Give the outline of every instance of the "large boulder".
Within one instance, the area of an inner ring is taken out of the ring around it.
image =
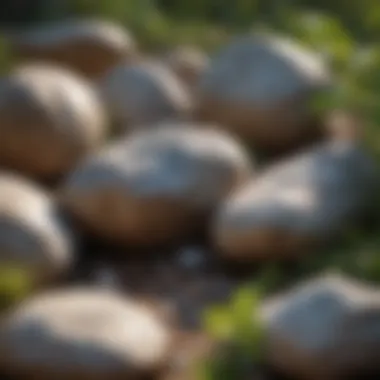
[[[39,380],[64,379],[112,380],[141,378],[158,370],[164,365],[169,352],[171,341],[170,331],[160,319],[147,307],[110,290],[92,288],[72,288],[47,292],[25,301],[2,320],[0,327],[0,367],[11,374],[17,375],[22,379],[38,378]]]
[[[327,379],[326,380],[344,379],[355,374],[359,378],[364,374],[373,373],[380,370],[378,355],[380,347],[380,293],[378,289],[338,275],[328,275],[319,277],[297,286],[286,293],[275,297],[265,302],[260,312],[266,333],[268,358],[271,364],[286,374],[298,379],[313,380]]]
[[[334,237],[357,218],[367,206],[371,204],[377,183],[374,163],[363,149],[350,140],[340,139],[313,148],[277,164],[269,168],[256,179],[237,191],[222,205],[215,218],[213,233],[215,243],[224,256],[236,259],[249,260],[275,258],[288,258],[299,254],[313,245]]]
[[[191,101],[186,88],[183,84],[170,69],[159,63],[152,60],[145,60],[133,65],[121,65],[110,71],[100,83],[100,90],[107,105],[110,113],[114,120],[122,129],[127,128],[133,128],[150,125],[160,122],[173,119],[180,119],[187,116],[191,107]]]
[[[96,156],[87,160],[74,171],[63,186],[61,195],[63,203],[74,216],[91,230],[100,236],[117,241],[139,245],[152,244],[174,240],[193,231],[195,225],[202,225],[202,221],[227,195],[233,189],[247,179],[251,172],[248,158],[241,146],[231,137],[210,126],[184,123],[165,123],[148,130],[138,131],[112,145]]]
[[[68,227],[58,214],[54,201],[40,188],[24,179],[13,174],[2,172],[0,176],[0,267],[7,266],[23,269],[30,275],[33,281],[42,282],[53,279],[67,270],[73,261],[74,245],[74,237]]]
[[[65,174],[75,166],[79,160],[99,146],[105,135],[105,116],[100,102],[93,88],[85,81],[68,71],[57,67],[38,64],[30,64],[17,68],[6,77],[0,80],[0,164],[4,166],[34,177],[44,179],[58,177]]]
[[[288,150],[319,135],[315,113],[311,106],[316,95],[328,88],[331,83],[330,75],[322,60],[316,55],[290,40],[267,35],[248,35],[232,42],[215,56],[202,78],[198,87],[196,97],[195,114],[198,119],[218,123],[240,135],[247,142],[266,153],[272,153]]]
[[[116,24],[107,21],[96,19],[87,19],[79,20],[75,19],[45,24],[16,34],[10,39],[11,45],[18,59],[25,60],[44,61],[65,66],[91,79],[97,79],[104,75],[108,70],[124,61],[132,61],[136,54],[136,48],[134,40],[127,30]]]

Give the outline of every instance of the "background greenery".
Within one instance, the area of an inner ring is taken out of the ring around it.
[[[95,15],[118,21],[126,25],[135,35],[141,44],[147,48],[158,49],[180,43],[194,43],[211,51],[226,42],[233,34],[255,29],[270,30],[288,34],[322,53],[335,69],[339,87],[320,103],[324,107],[342,106],[357,110],[365,117],[369,146],[380,158],[380,0],[235,0],[230,2],[219,0],[41,0],[37,1],[15,0],[3,0],[0,6],[0,26],[5,30],[12,28],[70,16]],[[337,245],[315,255],[311,255],[300,263],[290,268],[281,264],[271,264],[264,267],[258,276],[248,288],[242,289],[230,305],[209,311],[205,317],[205,324],[209,331],[220,339],[233,339],[239,355],[229,354],[229,360],[224,359],[203,369],[201,377],[207,379],[243,379],[244,360],[260,356],[257,350],[261,335],[257,324],[252,323],[252,309],[263,295],[302,278],[327,270],[337,270],[364,279],[380,283],[380,228],[376,214],[369,228],[351,231]],[[4,38],[0,43],[0,67],[3,72],[12,64]],[[378,212],[378,205],[373,205],[374,214]]]
[[[342,83],[340,94],[334,94],[334,101],[365,109],[367,115],[371,107],[371,118],[380,118],[377,114],[377,93],[380,89],[380,74],[377,68],[380,61],[380,48],[376,45],[380,39],[380,2],[376,0],[287,0],[236,0],[229,2],[218,0],[33,0],[2,0],[0,7],[0,26],[3,30],[38,23],[49,20],[56,20],[71,16],[100,16],[123,23],[132,30],[141,44],[150,49],[159,49],[179,43],[195,43],[210,50],[216,48],[226,41],[233,34],[252,29],[267,29],[287,33],[318,50],[329,59],[340,75]],[[4,47],[0,48],[0,67],[7,68],[9,58]]]

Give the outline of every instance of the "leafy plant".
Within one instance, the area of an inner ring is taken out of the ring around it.
[[[201,366],[198,377],[200,380],[233,379],[241,379],[246,377],[253,369],[252,367],[260,363],[262,351],[264,334],[259,317],[258,309],[261,297],[259,287],[251,286],[242,287],[234,296],[229,304],[212,308],[205,313],[205,326],[206,330],[220,345],[220,350],[216,353],[214,357],[210,358]]]
[[[33,283],[32,278],[28,272],[28,271],[20,267],[12,265],[4,265],[4,264],[0,266],[0,312],[1,312],[25,298],[30,293],[33,288]]]

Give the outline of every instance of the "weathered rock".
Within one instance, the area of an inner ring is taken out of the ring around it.
[[[370,203],[376,187],[376,179],[374,163],[362,148],[349,140],[342,139],[324,144],[271,167],[258,178],[239,190],[224,203],[217,215],[213,229],[215,243],[224,255],[231,258],[248,260],[292,257],[303,252],[307,247],[334,237],[356,218]]]
[[[73,260],[74,238],[71,232],[59,216],[52,199],[41,189],[20,177],[7,173],[1,172],[0,177],[0,265],[9,265],[23,268],[38,282],[52,279],[67,270]]]
[[[185,83],[191,88],[197,85],[198,82],[202,75],[205,71],[209,63],[209,57],[200,50],[194,47],[190,46],[179,46],[167,55],[164,60],[166,63],[179,77]]]
[[[189,95],[185,87],[171,70],[156,62],[152,61],[145,61],[132,65],[120,65],[109,72],[100,85],[101,92],[111,114],[115,121],[123,128],[130,128],[141,127],[141,125],[149,125],[171,119],[179,119],[186,117],[191,107],[191,103]]]
[[[323,379],[329,380],[346,378],[350,375],[363,373],[380,369],[378,354],[380,347],[380,294],[379,290],[335,274],[314,279],[298,286],[287,293],[269,300],[263,305],[261,313],[267,333],[267,354],[271,363],[286,374],[302,379],[318,380]]]
[[[152,245],[181,238],[193,231],[195,226],[199,226],[230,191],[244,181],[251,173],[250,163],[245,153],[238,143],[228,135],[206,125],[197,125],[185,123],[166,123],[149,130],[139,131],[105,149],[105,151],[83,163],[68,179],[62,190],[63,203],[74,216],[91,230],[102,237],[123,243],[134,243],[138,245]]]
[[[148,308],[134,301],[110,290],[91,288],[72,288],[46,293],[26,301],[10,313],[0,325],[0,349],[1,355],[0,364],[2,368],[25,379],[36,378],[43,380],[58,379],[86,379],[93,380],[134,379],[157,370],[164,366],[171,342],[170,331],[160,319]]]
[[[24,60],[46,61],[65,66],[89,78],[94,79],[101,77],[110,69],[123,61],[131,61],[136,54],[136,45],[131,35],[119,25],[102,20],[89,19],[87,20],[67,20],[36,27],[16,35],[11,40],[12,47],[19,59]]]
[[[218,123],[240,135],[245,140],[264,152],[271,152],[286,150],[319,135],[314,113],[310,106],[313,96],[327,88],[331,81],[329,72],[320,58],[289,40],[266,35],[255,35],[237,39],[215,56],[202,78],[197,92],[195,110],[196,118],[206,121]]]
[[[57,177],[65,174],[75,166],[80,159],[97,147],[102,141],[105,134],[105,117],[99,100],[89,84],[70,72],[57,67],[43,65],[31,64],[18,68],[0,82],[0,164],[4,166],[41,179]]]

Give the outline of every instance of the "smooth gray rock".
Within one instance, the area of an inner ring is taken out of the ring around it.
[[[237,38],[225,47],[213,57],[209,66],[201,78],[195,94],[195,115],[202,120],[218,123],[242,137],[248,143],[263,150],[285,149],[307,137],[315,127],[313,111],[310,105],[315,94],[331,86],[332,79],[329,70],[321,57],[290,39],[278,36],[253,34]]]
[[[170,346],[170,333],[164,324],[147,308],[130,299],[110,290],[93,288],[71,288],[47,292],[26,301],[8,315],[0,324],[0,349],[1,355],[0,364],[2,368],[25,379],[35,376],[42,380],[63,378],[97,380],[129,378],[156,370],[165,362]]]
[[[378,359],[380,346],[380,293],[378,289],[345,277],[334,275],[327,275],[310,280],[297,286],[285,294],[273,298],[265,302],[260,312],[267,334],[267,354],[270,362],[276,367],[285,373],[301,379],[319,380],[324,379],[340,379],[348,375],[364,373],[368,371],[380,370],[380,363]]]
[[[44,63],[29,63],[18,67],[7,76],[3,77],[0,82],[0,165],[22,172],[26,175],[45,179],[49,179],[65,175],[86,155],[99,147],[106,135],[106,119],[102,105],[92,85],[81,77],[62,67]]]
[[[175,74],[169,68],[162,64],[150,60],[132,64],[120,65],[111,70],[99,84],[100,91],[112,117],[119,125],[121,129],[132,129],[150,126],[154,127],[157,123],[174,119],[180,119],[188,115],[191,105],[191,100],[186,88]]]
[[[323,241],[335,236],[354,220],[372,202],[378,182],[375,165],[370,156],[360,147],[350,140],[341,140],[323,144],[269,168],[256,179],[233,194],[222,206],[215,219],[214,232],[216,244],[227,255],[250,258],[266,257],[270,253],[276,257],[287,256],[287,249],[293,253],[299,248]]]
[[[233,189],[249,179],[252,172],[252,166],[244,149],[230,136],[211,126],[182,122],[161,123],[155,128],[136,132],[113,144],[78,167],[67,180],[62,189],[62,199],[69,211],[96,233],[105,238],[127,242],[155,244],[162,240],[171,240],[178,235],[186,235],[205,221],[208,216]]]
[[[26,270],[29,275],[37,282],[53,279],[68,270],[74,259],[75,241],[73,233],[58,215],[54,199],[41,188],[16,175],[3,172],[0,175],[0,265],[9,265],[19,267]]]

